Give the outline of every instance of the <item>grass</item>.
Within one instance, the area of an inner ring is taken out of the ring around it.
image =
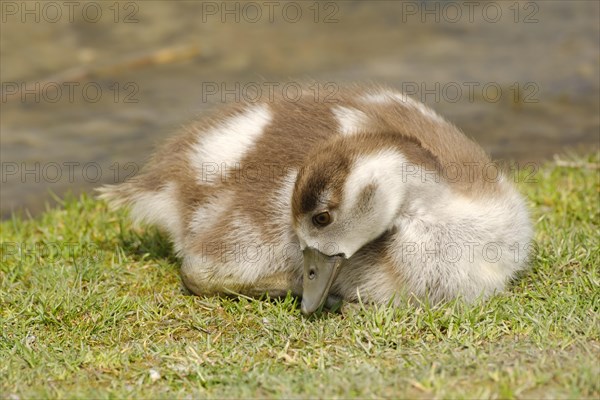
[[[598,154],[562,167],[549,163],[519,186],[530,200],[536,224],[536,250],[531,269],[507,291],[484,303],[469,306],[456,302],[436,307],[345,306],[340,313],[327,313],[306,319],[301,316],[296,299],[266,300],[207,298],[185,295],[179,282],[177,261],[163,238],[153,230],[132,229],[123,213],[108,212],[106,205],[88,197],[66,200],[59,209],[51,209],[36,218],[15,217],[1,223],[2,259],[0,270],[0,397],[7,398],[169,398],[173,397],[254,398],[346,398],[350,397],[475,398],[600,398],[600,332],[599,315],[600,293],[599,197]]]

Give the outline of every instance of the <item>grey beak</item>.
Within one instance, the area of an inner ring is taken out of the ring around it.
[[[326,300],[332,284],[336,277],[344,257],[338,255],[328,256],[315,249],[306,247],[303,253],[304,260],[303,291],[301,309],[303,314],[309,315],[318,309]]]

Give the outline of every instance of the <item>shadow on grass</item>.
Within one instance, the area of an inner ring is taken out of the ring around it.
[[[124,251],[124,252],[137,258],[148,258],[157,261],[164,261],[179,267],[180,261],[176,255],[171,242],[167,235],[161,232],[157,228],[147,227],[140,231],[131,229],[125,229],[121,226],[119,232],[119,245]]]

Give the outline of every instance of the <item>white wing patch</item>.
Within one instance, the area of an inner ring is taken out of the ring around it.
[[[199,184],[214,184],[218,177],[225,176],[223,169],[228,170],[235,168],[256,142],[263,132],[265,128],[272,120],[272,114],[268,106],[263,104],[258,106],[249,108],[239,115],[229,118],[203,135],[197,143],[193,146],[190,161],[199,173],[198,180]]]
[[[342,135],[350,135],[366,130],[369,124],[369,117],[363,112],[353,108],[338,106],[331,109],[339,125],[339,130]]]

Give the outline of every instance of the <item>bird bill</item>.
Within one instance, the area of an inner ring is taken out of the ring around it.
[[[343,257],[339,255],[328,256],[315,249],[307,247],[303,252],[304,262],[303,287],[302,303],[301,308],[303,314],[310,315],[323,305],[328,296],[331,287],[333,282],[337,276]]]

